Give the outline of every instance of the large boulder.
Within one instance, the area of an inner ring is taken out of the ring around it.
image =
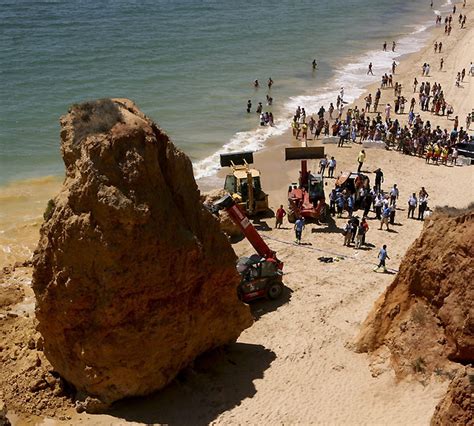
[[[392,354],[392,364],[407,373],[424,371],[428,373],[444,367],[448,360],[463,363],[474,362],[474,320],[472,304],[474,297],[474,244],[474,210],[471,206],[465,210],[446,209],[435,213],[425,224],[421,235],[410,247],[401,263],[399,272],[392,283],[380,298],[364,323],[357,341],[357,348],[361,351],[375,351],[382,346],[388,347]]]
[[[235,267],[236,256],[215,219],[202,205],[189,158],[172,144],[167,136],[128,99],[96,101],[73,106],[67,115],[61,118],[61,149],[66,169],[66,176],[60,193],[48,205],[34,258],[33,288],[37,299],[36,313],[39,330],[44,338],[44,352],[54,368],[80,391],[109,403],[124,397],[148,394],[165,386],[199,354],[235,340],[253,322],[248,308],[238,300],[236,290],[239,280]]]

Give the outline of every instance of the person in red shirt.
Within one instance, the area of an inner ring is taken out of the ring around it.
[[[283,207],[283,205],[280,205],[280,208],[277,210],[276,215],[276,221],[275,228],[280,228],[283,223],[283,219],[285,215],[286,217],[286,212]]]

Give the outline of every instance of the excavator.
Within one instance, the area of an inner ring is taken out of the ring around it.
[[[224,189],[231,195],[242,210],[249,216],[253,216],[258,214],[267,212],[269,210],[268,195],[262,190],[261,181],[261,175],[259,170],[249,167],[253,162],[253,152],[248,151],[246,152],[239,152],[220,155],[220,161],[221,167],[231,167],[232,173],[226,175]]]
[[[227,194],[214,203],[214,208],[218,210],[222,209],[226,211],[234,222],[241,230],[257,253],[249,257],[243,257],[238,260],[236,267],[241,277],[241,281],[238,288],[238,295],[241,300],[248,303],[253,300],[261,298],[277,299],[282,295],[284,286],[282,282],[283,270],[283,263],[276,257],[276,252],[272,251],[259,234],[248,218],[239,207],[232,196]]]
[[[288,190],[288,222],[293,223],[300,217],[304,217],[305,219],[326,220],[328,207],[325,200],[323,176],[321,174],[313,173],[308,169],[307,160],[312,159],[319,159],[324,157],[324,147],[291,147],[285,149],[285,160],[301,160],[301,169],[298,183],[295,182],[290,184]]]

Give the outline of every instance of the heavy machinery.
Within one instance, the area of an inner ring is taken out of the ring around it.
[[[247,302],[260,298],[278,299],[282,294],[283,290],[282,277],[283,262],[277,259],[275,252],[271,250],[259,234],[248,218],[241,210],[230,195],[227,194],[213,204],[216,209],[224,209],[235,223],[239,226],[242,232],[257,252],[257,254],[247,257],[240,258],[237,263],[237,270],[241,276],[241,281],[238,288],[238,296],[242,301]]]
[[[369,177],[361,173],[357,172],[342,172],[337,178],[335,183],[336,189],[341,191],[345,190],[354,196],[355,206],[356,209],[360,208],[362,194],[361,193],[362,188],[367,191],[370,191],[370,182]]]
[[[227,175],[225,181],[224,188],[234,199],[237,205],[249,216],[253,216],[259,213],[267,212],[269,209],[268,200],[268,196],[262,189],[260,171],[249,166],[251,164],[253,164],[253,152],[240,152],[220,155],[220,161],[221,167],[232,167],[232,173]]]
[[[323,221],[326,219],[328,207],[325,201],[324,186],[324,180],[322,174],[313,173],[308,170],[307,159],[319,159],[324,157],[324,147],[292,147],[285,149],[285,160],[301,160],[301,169],[298,183],[290,183],[288,190],[288,221],[293,224],[299,216],[308,219],[319,220]]]

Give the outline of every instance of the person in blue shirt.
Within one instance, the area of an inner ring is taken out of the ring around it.
[[[389,220],[391,212],[391,208],[387,205],[383,208],[382,214],[379,231],[380,229],[381,231],[384,223],[386,226],[387,231],[389,231]]]
[[[381,267],[383,267],[383,272],[387,272],[386,266],[385,263],[386,259],[390,259],[387,252],[387,246],[385,245],[384,244],[380,251],[378,256],[379,262],[378,266],[374,269],[375,273]]]
[[[295,242],[298,244],[302,243],[301,242],[301,238],[302,232],[305,226],[305,221],[304,217],[301,217],[297,219],[294,226],[296,239]]]

